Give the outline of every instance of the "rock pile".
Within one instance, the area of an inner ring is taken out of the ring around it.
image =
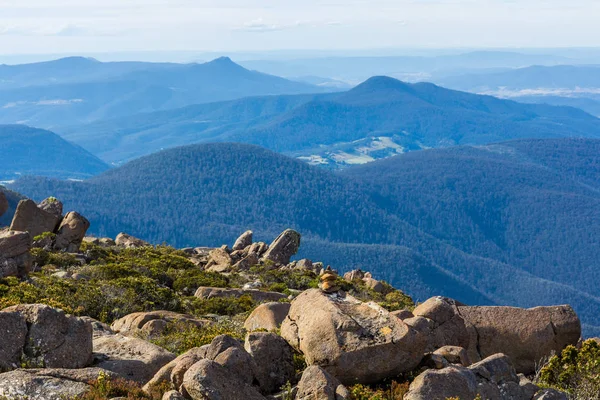
[[[74,253],[78,251],[81,244],[90,225],[88,220],[76,212],[69,212],[64,216],[62,215],[63,207],[62,203],[58,200],[54,198],[48,198],[38,205],[32,200],[21,200],[18,205],[9,230],[15,231],[28,232],[33,239],[38,240],[37,238],[44,235],[40,240],[36,247],[44,247],[55,250]]]

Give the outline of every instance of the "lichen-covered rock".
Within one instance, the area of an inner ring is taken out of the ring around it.
[[[250,253],[245,257],[235,264],[234,264],[232,269],[238,271],[243,271],[248,270],[259,263],[259,258],[257,254],[255,253]]]
[[[78,213],[74,212],[69,212],[63,219],[57,231],[55,241],[54,248],[58,250],[65,250],[69,252],[78,252],[84,237],[85,237],[86,233],[90,226],[90,222],[84,217]]]
[[[247,334],[244,348],[250,354],[256,365],[255,375],[263,394],[271,394],[278,390],[288,382],[293,382],[295,377],[295,372],[292,348],[289,345],[285,340],[276,334],[263,332],[256,332]]]
[[[287,296],[281,293],[275,292],[269,292],[257,290],[231,289],[226,288],[201,287],[196,290],[195,297],[202,299],[219,298],[234,297],[238,298],[248,294],[255,302],[272,302],[287,298]]]
[[[245,383],[222,366],[216,362],[208,359],[204,359],[193,365],[184,375],[184,382],[181,389],[193,400],[265,400],[265,397],[260,394],[254,387]]]
[[[472,359],[476,357],[484,358],[497,353],[503,353],[510,357],[519,373],[530,374],[535,372],[535,367],[541,360],[554,352],[559,354],[567,345],[576,345],[581,336],[581,326],[579,318],[570,306],[539,307],[530,309],[524,309],[512,307],[472,307],[460,306],[459,311],[469,327],[471,341],[468,347],[469,355]]]
[[[118,234],[115,240],[116,245],[121,247],[130,248],[135,248],[148,247],[151,245],[147,242],[122,232]]]
[[[290,262],[290,258],[298,252],[300,245],[301,234],[293,230],[289,229],[282,233],[273,241],[264,255],[263,259],[270,261],[276,264],[286,265]]]
[[[180,393],[177,391],[174,390],[167,392],[163,395],[162,400],[186,400],[186,398]]]
[[[71,374],[64,370],[61,372],[50,370],[17,370],[0,374],[0,397],[9,400],[37,399],[44,400],[60,400],[77,398],[86,393],[91,389],[86,380],[78,380]],[[95,369],[91,369],[90,374],[85,376],[87,378],[94,375],[97,379],[100,370]]]
[[[14,231],[18,231],[29,232],[32,238],[47,232],[55,232],[61,217],[41,209],[33,200],[21,200],[18,205],[13,218],[10,229]]]
[[[10,307],[0,311],[0,315],[7,314],[12,315],[11,320],[18,334],[22,334],[22,324],[16,321],[16,314],[27,324],[27,339],[21,349],[28,365],[49,368],[83,368],[89,366],[92,361],[92,328],[90,324],[82,319],[67,315],[63,311],[44,305],[37,304],[29,305],[25,304]],[[13,355],[18,349],[13,349],[8,352]],[[19,344],[21,341],[16,341],[12,344]]]
[[[300,381],[298,385],[296,400],[346,400],[350,399],[350,394],[346,387],[341,384],[336,378],[320,367],[316,366],[309,366],[303,373]]]
[[[26,319],[17,311],[9,312],[5,311],[0,313],[0,345],[0,371],[4,371],[14,369],[20,367],[21,355],[25,346],[28,330]]]
[[[233,251],[243,250],[252,245],[253,241],[253,233],[251,230],[244,232],[236,241],[233,247],[232,248]]]
[[[568,400],[568,398],[566,394],[553,389],[544,389],[536,393],[532,400]]]
[[[20,232],[8,230],[2,230],[0,233],[0,278],[12,276],[26,277],[29,271],[32,263],[32,258],[29,252],[32,246],[32,240],[31,235],[27,232]]]
[[[426,338],[384,309],[374,303],[364,303],[344,293],[327,294],[318,289],[311,289],[302,293],[293,301],[288,316],[281,326],[281,335],[295,348],[304,354],[308,365],[320,365],[344,384],[373,383],[410,371],[418,365],[422,358],[426,345]]]
[[[246,320],[243,327],[249,332],[260,330],[264,330],[272,332],[278,330],[287,316],[291,306],[290,303],[272,302],[262,304],[255,309]]]
[[[404,400],[445,400],[450,398],[473,399],[478,396],[487,400],[530,400],[532,395],[531,382],[522,379],[518,376],[509,358],[502,354],[497,354],[466,368],[459,366],[451,366],[439,370],[431,369],[418,376],[411,384],[409,392],[405,395]]]
[[[144,384],[151,380],[156,373],[164,366],[175,359],[175,355],[162,348],[151,343],[138,338],[123,336],[118,334],[116,335],[111,335],[95,337],[93,342],[94,352],[94,365],[98,367],[115,373],[124,379]]]

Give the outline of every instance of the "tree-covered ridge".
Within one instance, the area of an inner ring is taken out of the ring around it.
[[[471,304],[508,304],[527,306],[571,303],[589,326],[598,324],[596,311],[600,304],[594,284],[598,283],[596,261],[598,193],[594,190],[597,140],[561,140],[512,142],[499,145],[414,152],[339,175],[254,146],[227,143],[190,146],[168,150],[130,163],[82,183],[32,178],[21,179],[11,187],[38,200],[53,195],[62,199],[68,208],[79,210],[90,219],[94,234],[113,237],[122,230],[156,243],[166,242],[179,247],[228,243],[245,230],[253,229],[258,240],[269,242],[282,230],[290,227],[302,232],[305,245],[300,256],[322,260],[342,270],[360,267],[372,271],[419,299],[439,294],[452,296]]]
[[[32,175],[59,178],[73,178],[84,179],[98,174],[107,170],[110,166],[82,148],[63,139],[55,133],[22,125],[0,125],[0,154],[2,154],[2,165],[0,165],[0,180],[7,180],[14,179],[19,176]]]
[[[94,124],[60,129],[61,134],[88,149],[108,162],[121,162],[152,153],[160,149],[197,143],[230,141],[255,144],[293,156],[318,156],[332,161],[332,153],[353,153],[366,146],[360,141],[384,138],[394,143],[385,145],[401,152],[458,145],[478,145],[523,138],[600,137],[600,120],[576,108],[525,104],[446,89],[429,83],[408,84],[388,77],[374,77],[347,92],[317,95],[254,97],[228,102],[203,105],[102,121]],[[375,159],[388,155],[377,153],[377,146],[368,154]]]

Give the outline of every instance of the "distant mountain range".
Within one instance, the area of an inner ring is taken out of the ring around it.
[[[450,90],[428,83],[409,84],[387,77],[375,77],[346,92],[310,95],[257,97],[225,102],[192,106],[185,108],[107,120],[88,125],[63,128],[57,131],[69,140],[79,144],[107,162],[122,162],[169,147],[205,142],[226,141],[256,144],[309,162],[334,168],[365,163],[407,151],[470,144],[484,144],[522,138],[588,137],[600,139],[600,120],[578,109],[543,105],[530,105],[484,96]]]
[[[521,102],[574,106],[582,109],[596,116],[600,116],[600,65],[561,65],[559,66],[534,66],[493,73],[478,72],[439,79],[436,82],[446,87],[477,93],[488,94],[505,98],[512,98]]]
[[[335,173],[251,145],[222,143],[180,147],[144,157],[84,182],[62,181],[40,178],[22,178],[10,187],[37,200],[53,195],[64,201],[67,208],[79,210],[91,220],[94,234],[114,236],[122,230],[156,243],[166,242],[177,246],[230,244],[245,229],[254,229],[258,240],[270,240],[284,228],[291,227],[304,233],[301,256],[322,259],[343,270],[362,267],[376,273],[421,300],[433,294],[450,296],[471,304],[509,304],[523,306],[571,303],[583,319],[587,335],[599,334],[600,270],[600,140],[568,139],[523,140],[491,145],[427,150],[405,154]]]
[[[21,176],[30,175],[69,179],[84,179],[98,174],[107,170],[109,166],[82,148],[69,142],[52,132],[20,125],[0,125],[0,181],[12,180]]]
[[[241,61],[243,66],[283,77],[314,76],[345,81],[351,83],[357,83],[375,75],[385,75],[408,81],[420,81],[452,75],[462,74],[470,70],[513,68],[532,65],[557,65],[577,62],[577,60],[559,55],[547,54],[528,54],[512,51],[475,51],[456,54],[393,56],[329,56],[273,60],[261,59]]]
[[[227,58],[220,58],[204,64],[185,64],[122,62],[103,63],[89,58],[74,57],[48,62],[12,66],[0,65],[0,123],[22,123],[49,129],[62,125],[85,123],[100,119],[186,106],[186,105],[229,100],[250,96],[325,92],[333,89],[289,80],[245,69]]]

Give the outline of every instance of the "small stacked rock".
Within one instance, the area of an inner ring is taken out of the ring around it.
[[[329,294],[337,292],[341,289],[337,282],[338,276],[334,271],[329,270],[324,273],[320,278],[319,288],[324,292]]]

